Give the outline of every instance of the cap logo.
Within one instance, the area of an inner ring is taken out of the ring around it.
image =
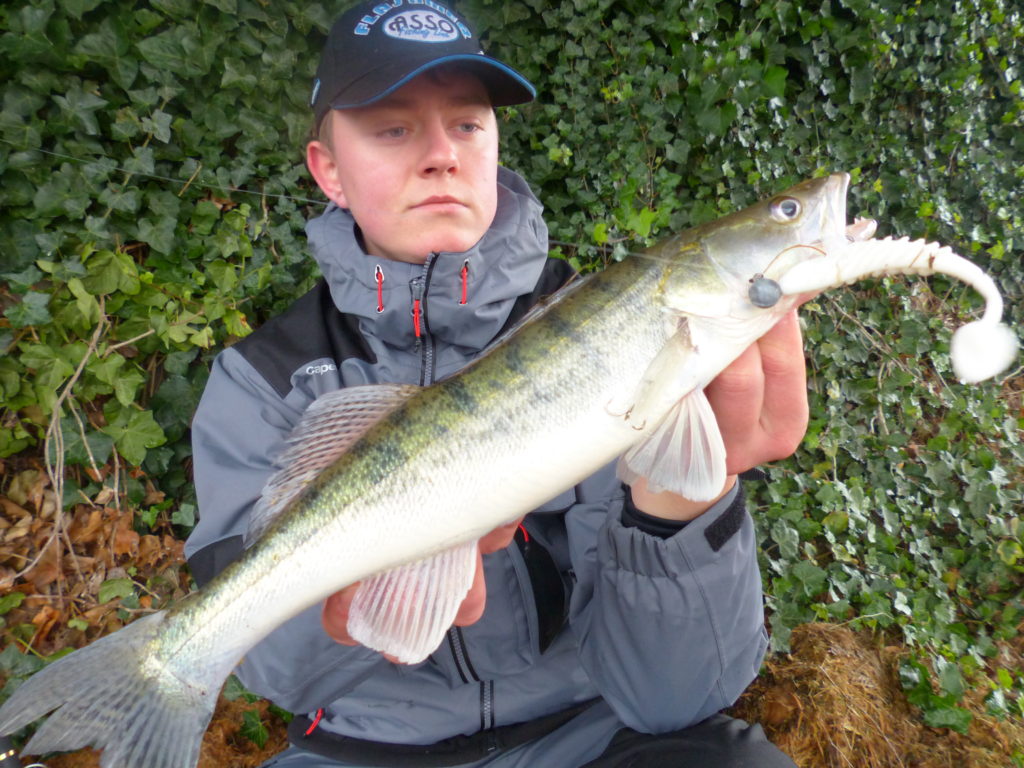
[[[434,43],[444,43],[458,39],[459,31],[456,25],[451,21],[429,10],[410,11],[400,12],[388,19],[384,25],[384,33],[390,37],[401,40]]]

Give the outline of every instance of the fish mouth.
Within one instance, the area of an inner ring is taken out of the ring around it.
[[[826,198],[827,217],[834,227],[830,237],[825,238],[827,243],[833,236],[837,241],[840,237],[847,242],[859,242],[871,239],[875,233],[878,224],[874,219],[857,218],[851,223],[847,225],[847,195],[851,178],[850,173],[844,172],[831,174],[827,185]]]
[[[856,218],[853,223],[847,225],[845,233],[846,237],[849,242],[860,242],[870,240],[873,236],[877,228],[877,221],[869,218]]]

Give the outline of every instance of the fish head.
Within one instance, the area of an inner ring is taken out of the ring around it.
[[[850,177],[846,172],[804,181],[770,198],[685,233],[675,245],[681,264],[665,282],[662,296],[667,309],[700,314],[746,314],[769,308],[785,311],[795,300],[784,301],[776,282],[794,265],[820,256],[839,243],[847,243],[846,198]],[[868,235],[869,225],[859,223],[856,236]]]

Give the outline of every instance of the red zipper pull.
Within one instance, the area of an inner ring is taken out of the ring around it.
[[[383,288],[384,276],[383,271],[380,265],[376,265],[375,270],[375,280],[377,288],[377,312],[381,314],[384,310],[383,297]]]
[[[310,736],[319,724],[323,716],[324,710],[321,708],[316,711],[315,716],[309,728],[305,732],[304,736]]]
[[[424,293],[424,283],[422,277],[418,277],[413,279],[410,283],[411,292],[413,301],[412,307],[412,311],[414,330],[416,339],[419,340],[422,335],[421,323],[422,311],[422,301]]]
[[[461,296],[460,305],[466,305],[467,301],[468,276],[469,268],[469,261],[465,260],[460,271],[461,281]]]

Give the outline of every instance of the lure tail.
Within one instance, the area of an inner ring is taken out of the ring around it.
[[[996,283],[981,268],[944,246],[919,240],[885,238],[878,240],[856,241],[831,250],[828,256],[805,261],[791,268],[778,281],[784,295],[811,292],[850,283],[865,277],[901,274],[929,275],[943,273],[963,281],[975,288],[985,300],[986,308],[982,317],[957,329],[951,341],[951,361],[955,374],[963,383],[976,383],[995,376],[1008,368],[1016,358],[1019,342],[1012,330],[1001,321],[1003,302]]]
[[[202,736],[210,720],[222,681],[184,680],[172,669],[173,659],[160,659],[155,641],[165,618],[163,612],[142,618],[119,631],[50,664],[19,687],[0,710],[0,733],[9,734],[53,711],[26,746],[25,752],[32,754],[71,750],[90,745],[102,750],[101,768],[193,768],[198,760]],[[210,675],[212,668],[202,667],[198,673]]]

